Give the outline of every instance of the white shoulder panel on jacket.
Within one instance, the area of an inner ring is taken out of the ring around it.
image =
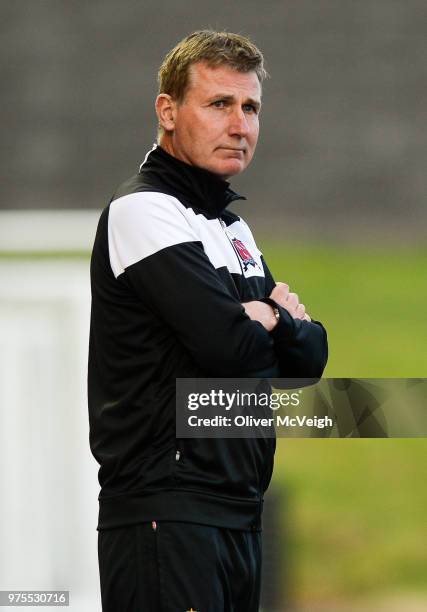
[[[185,207],[173,196],[155,192],[139,192],[121,197],[110,204],[108,223],[108,237],[110,264],[116,278],[129,266],[163,249],[180,243],[200,240],[197,236],[187,220]]]

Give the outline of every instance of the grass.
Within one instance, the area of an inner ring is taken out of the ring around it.
[[[323,322],[329,333],[330,357],[325,375],[331,377],[427,377],[427,351],[425,345],[427,337],[427,319],[425,315],[427,299],[427,252],[419,249],[402,248],[391,249],[384,247],[373,248],[337,247],[265,244],[264,254],[275,279],[287,282],[305,304],[309,313]]]
[[[91,253],[85,250],[78,251],[74,250],[70,251],[0,251],[0,261],[17,261],[40,260],[89,260]]]
[[[422,439],[404,440],[286,440],[279,440],[273,484],[286,492],[286,504],[281,508],[282,522],[287,534],[285,550],[286,564],[290,569],[288,584],[292,585],[290,597],[298,602],[365,599],[381,593],[406,590],[410,592],[426,590],[427,556],[425,545],[427,534],[425,515],[427,504],[427,488],[426,441]]]
[[[427,443],[426,439],[362,440],[291,440],[279,439],[273,484],[285,493],[286,503],[280,512],[287,537],[284,543],[285,566],[288,570],[287,589],[293,601],[308,604],[323,602],[367,600],[378,595],[405,592],[427,592],[427,532],[425,516],[427,505]],[[331,377],[354,377],[399,378],[427,376],[427,316],[427,253],[417,248],[317,246],[267,244],[263,252],[276,280],[288,282],[313,315],[323,322],[328,331],[330,356],[325,375]]]

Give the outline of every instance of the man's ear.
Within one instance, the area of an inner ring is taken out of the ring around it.
[[[155,107],[159,123],[160,126],[166,131],[172,131],[175,129],[176,103],[170,95],[162,93],[157,96],[155,104]]]

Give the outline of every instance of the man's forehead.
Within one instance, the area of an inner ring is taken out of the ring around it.
[[[234,93],[241,92],[255,99],[261,99],[261,86],[257,75],[255,71],[243,72],[237,70],[226,65],[210,66],[204,62],[199,62],[192,64],[189,68],[189,79],[187,91],[196,94],[211,96],[219,93],[232,96]]]

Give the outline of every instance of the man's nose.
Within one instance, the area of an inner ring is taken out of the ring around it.
[[[241,137],[248,135],[249,127],[246,115],[241,108],[237,108],[230,114],[229,129],[229,135],[238,135]]]

